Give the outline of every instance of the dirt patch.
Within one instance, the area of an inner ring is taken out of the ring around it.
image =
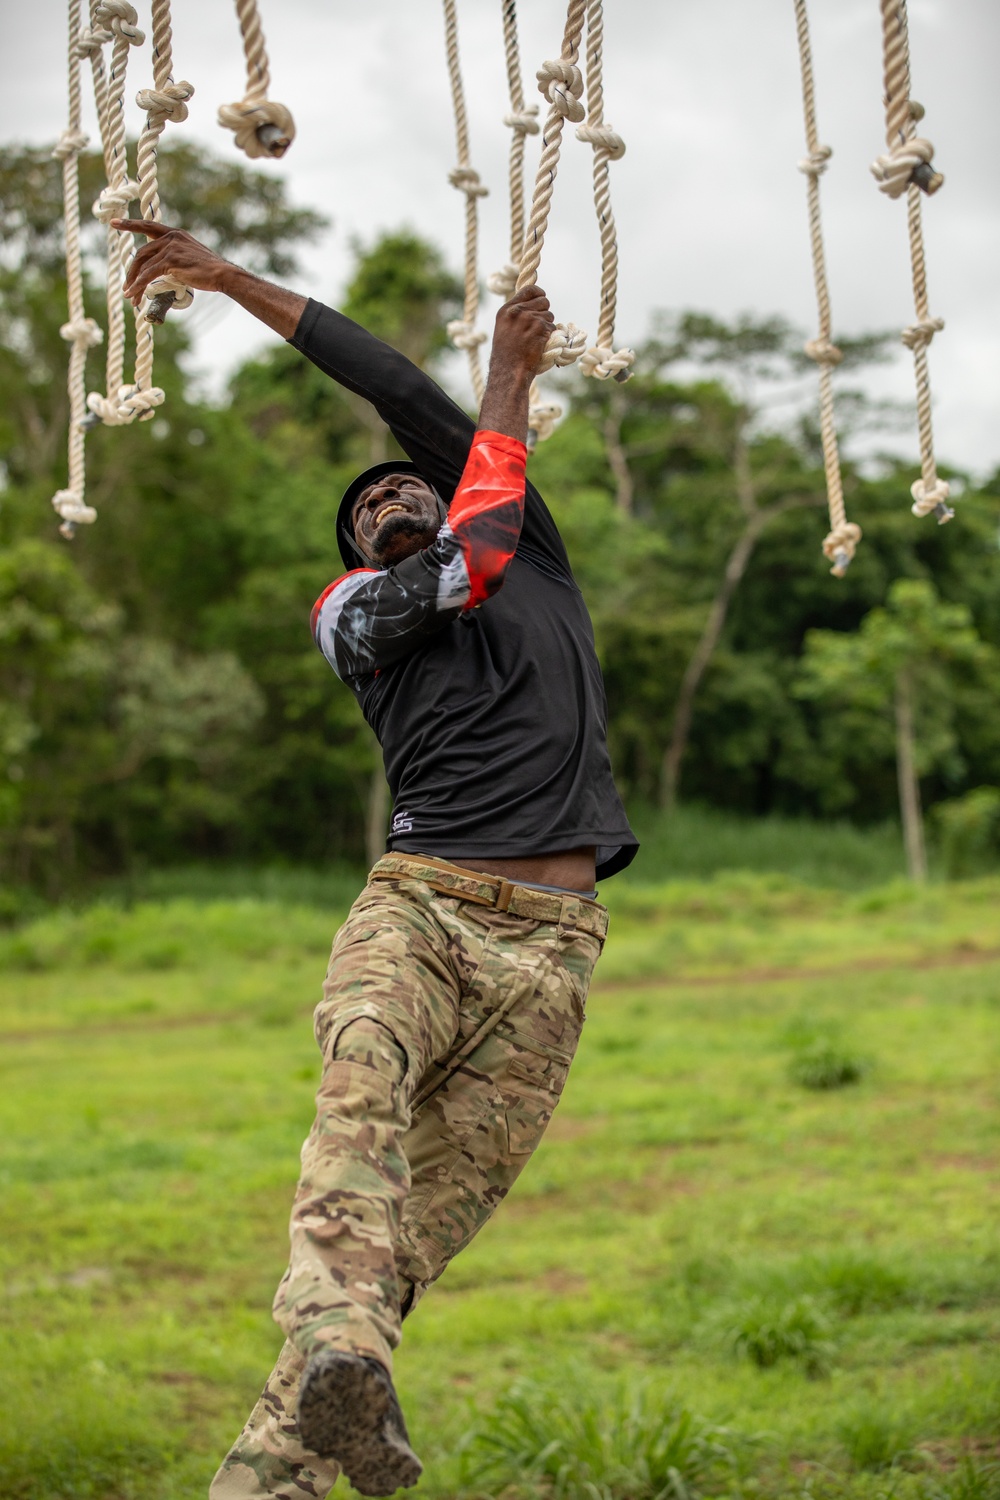
[[[594,994],[610,995],[640,990],[717,988],[736,984],[745,985],[807,979],[836,978],[890,970],[919,972],[943,968],[984,966],[1000,960],[1000,948],[974,949],[965,943],[946,951],[913,959],[895,958],[873,958],[846,965],[756,968],[715,975],[665,975],[601,982],[599,978],[591,987]],[[66,1027],[41,1028],[0,1032],[0,1038],[6,1043],[27,1043],[71,1037],[76,1041],[93,1036],[136,1034],[237,1024],[260,1024],[261,1012],[242,1010],[231,1012],[200,1013],[179,1017],[150,1018]],[[313,1018],[314,1004],[287,1015],[287,1022]]]

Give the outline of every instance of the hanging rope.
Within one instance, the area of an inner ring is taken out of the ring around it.
[[[110,220],[128,216],[130,204],[139,196],[139,184],[128,177],[123,100],[130,49],[143,43],[145,34],[137,27],[137,13],[128,0],[92,0],[90,33],[84,41],[93,59],[97,100],[108,183],[93,206],[94,215],[107,225],[107,297],[108,329],[104,394],[92,391],[86,398],[90,416],[84,419],[85,425],[123,425],[133,420],[133,413],[121,406],[122,398],[132,388],[123,386],[125,349],[125,311],[122,291],[124,276],[133,253],[132,235],[113,230]],[[108,39],[111,43],[111,57],[106,77],[103,73],[103,64],[96,52]]]
[[[919,517],[934,513],[941,525],[951,519],[955,512],[948,504],[949,484],[938,476],[934,452],[927,350],[936,332],[944,328],[944,320],[930,315],[921,216],[921,190],[932,195],[945,181],[930,165],[934,148],[928,140],[916,134],[917,124],[924,112],[921,106],[910,98],[910,73],[906,0],[881,0],[883,34],[887,153],[879,157],[871,167],[881,190],[896,199],[906,191],[912,276],[916,321],[902,331],[902,342],[913,351],[922,474],[911,487],[913,513]]]
[[[153,88],[138,91],[135,102],[147,112],[146,124],[136,147],[141,219],[160,222],[161,216],[157,171],[157,144],[167,122],[182,123],[188,116],[187,102],[194,93],[193,85],[184,81],[175,83],[172,78],[172,41],[170,0],[153,0],[152,13]],[[121,394],[120,409],[146,421],[165,399],[164,392],[153,384],[154,323],[162,323],[169,306],[181,309],[192,304],[193,292],[174,277],[160,277],[149,285],[145,304],[135,310],[136,360],[133,386]]]
[[[60,532],[71,538],[77,525],[93,523],[97,512],[85,503],[85,433],[80,425],[86,414],[85,363],[88,350],[101,342],[103,335],[96,322],[84,313],[80,228],[78,159],[89,140],[81,130],[80,33],[80,0],[69,0],[68,39],[68,122],[52,154],[62,162],[66,244],[66,259],[69,319],[60,329],[61,337],[70,344],[68,391],[70,416],[68,442],[68,486],[55,492],[52,503],[61,519]]]
[[[601,380],[613,377],[620,382],[626,381],[636,354],[629,348],[614,350],[613,342],[616,308],[618,255],[615,222],[611,207],[609,161],[621,159],[625,152],[625,142],[603,119],[603,0],[590,0],[587,19],[587,121],[576,130],[577,138],[594,147],[593,175],[595,207],[601,242],[602,264],[599,323],[595,344],[580,357],[581,373]]]
[[[560,58],[544,62],[537,75],[539,89],[550,105],[542,134],[542,147],[516,286],[518,291],[535,284],[546,232],[560,153],[562,132],[566,118],[577,124],[583,120],[585,111],[579,101],[583,90],[583,77],[577,64],[586,0],[569,0],[564,36]],[[587,334],[571,323],[557,324],[549,340],[539,368],[540,375],[555,366],[568,366],[581,356],[587,345]],[[548,402],[541,402],[533,385],[529,414],[529,447],[550,435],[561,409]]]
[[[465,275],[463,316],[447,323],[447,333],[454,346],[467,352],[470,375],[477,407],[482,403],[484,383],[478,347],[488,338],[486,332],[476,328],[479,305],[478,262],[478,198],[489,193],[470,163],[468,125],[459,58],[455,0],[444,0],[446,51],[455,123],[458,164],[449,174],[449,182],[465,195]]]
[[[518,263],[523,250],[525,229],[524,172],[525,136],[538,134],[540,129],[538,119],[539,105],[525,105],[516,23],[516,0],[501,0],[503,17],[506,63],[511,111],[503,117],[503,123],[512,130],[509,165],[510,231],[510,261],[487,278],[488,289],[508,300],[517,287]]]
[[[819,143],[806,0],[794,0],[800,60],[807,150],[807,156],[797,164],[807,179],[808,209],[814,279],[819,319],[819,330],[816,338],[806,343],[805,352],[819,367],[821,436],[831,528],[823,544],[823,551],[832,564],[831,571],[838,578],[845,574],[862,534],[858,524],[847,522],[835,422],[832,371],[844,356],[831,339],[832,322],[821,221],[819,179],[826,169],[832,149]]]
[[[294,138],[295,128],[291,113],[285,106],[267,98],[270,82],[269,65],[256,0],[236,0],[237,15],[243,39],[247,70],[246,94],[238,103],[221,106],[218,112],[218,124],[234,132],[237,146],[250,158],[269,156],[276,158],[282,157]]]

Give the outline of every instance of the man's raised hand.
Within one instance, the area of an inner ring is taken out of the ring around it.
[[[154,221],[118,219],[112,222],[112,227],[122,232],[140,233],[147,236],[150,242],[138,250],[130,266],[124,287],[124,295],[138,307],[148,285],[158,277],[171,276],[195,290],[223,291],[226,274],[234,269],[231,264],[207,248],[186,231]]]
[[[494,366],[512,376],[530,379],[536,374],[549,338],[556,326],[547,296],[541,288],[536,285],[516,293],[497,313],[491,356],[491,376]]]

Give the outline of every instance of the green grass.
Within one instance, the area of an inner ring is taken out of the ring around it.
[[[643,843],[631,877],[644,882],[667,879],[704,878],[731,871],[776,872],[817,887],[852,891],[882,884],[904,875],[906,866],[900,831],[894,823],[863,829],[844,821],[796,819],[773,815],[760,818],[743,817],[711,808],[683,804],[669,817],[652,809],[638,810],[633,821]],[[932,871],[939,865],[932,849]]]
[[[932,1500],[1000,1500],[1000,1254],[996,1090],[1000,1004],[996,878],[915,891],[901,883],[868,890],[821,890],[783,875],[720,875],[712,880],[609,884],[614,927],[567,1092],[544,1143],[499,1214],[415,1312],[396,1371],[430,1497],[545,1494],[570,1500],[653,1500],[654,1495]],[[287,1211],[318,1072],[309,1017],[346,890],[331,890],[328,910],[307,896],[285,902],[273,886],[241,899],[168,898],[49,914],[0,939],[0,1277],[6,1293],[0,1339],[0,1495],[5,1500],[194,1500],[244,1419],[281,1341],[268,1307],[285,1259]],[[812,1088],[792,1064],[817,1040],[865,1066],[848,1087]]]

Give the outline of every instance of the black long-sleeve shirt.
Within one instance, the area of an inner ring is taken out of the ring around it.
[[[389,570],[357,569],[329,586],[313,608],[314,637],[333,668],[350,686],[382,746],[394,808],[388,848],[450,859],[521,857],[595,845],[599,880],[629,864],[638,848],[613,781],[606,741],[606,704],[591,623],[554,521],[534,487],[524,481],[524,446],[500,435],[481,432],[435,383],[403,356],[333,310],[310,300],[291,342],[330,377],[372,402],[405,452],[449,505],[449,515],[433,545]]]

